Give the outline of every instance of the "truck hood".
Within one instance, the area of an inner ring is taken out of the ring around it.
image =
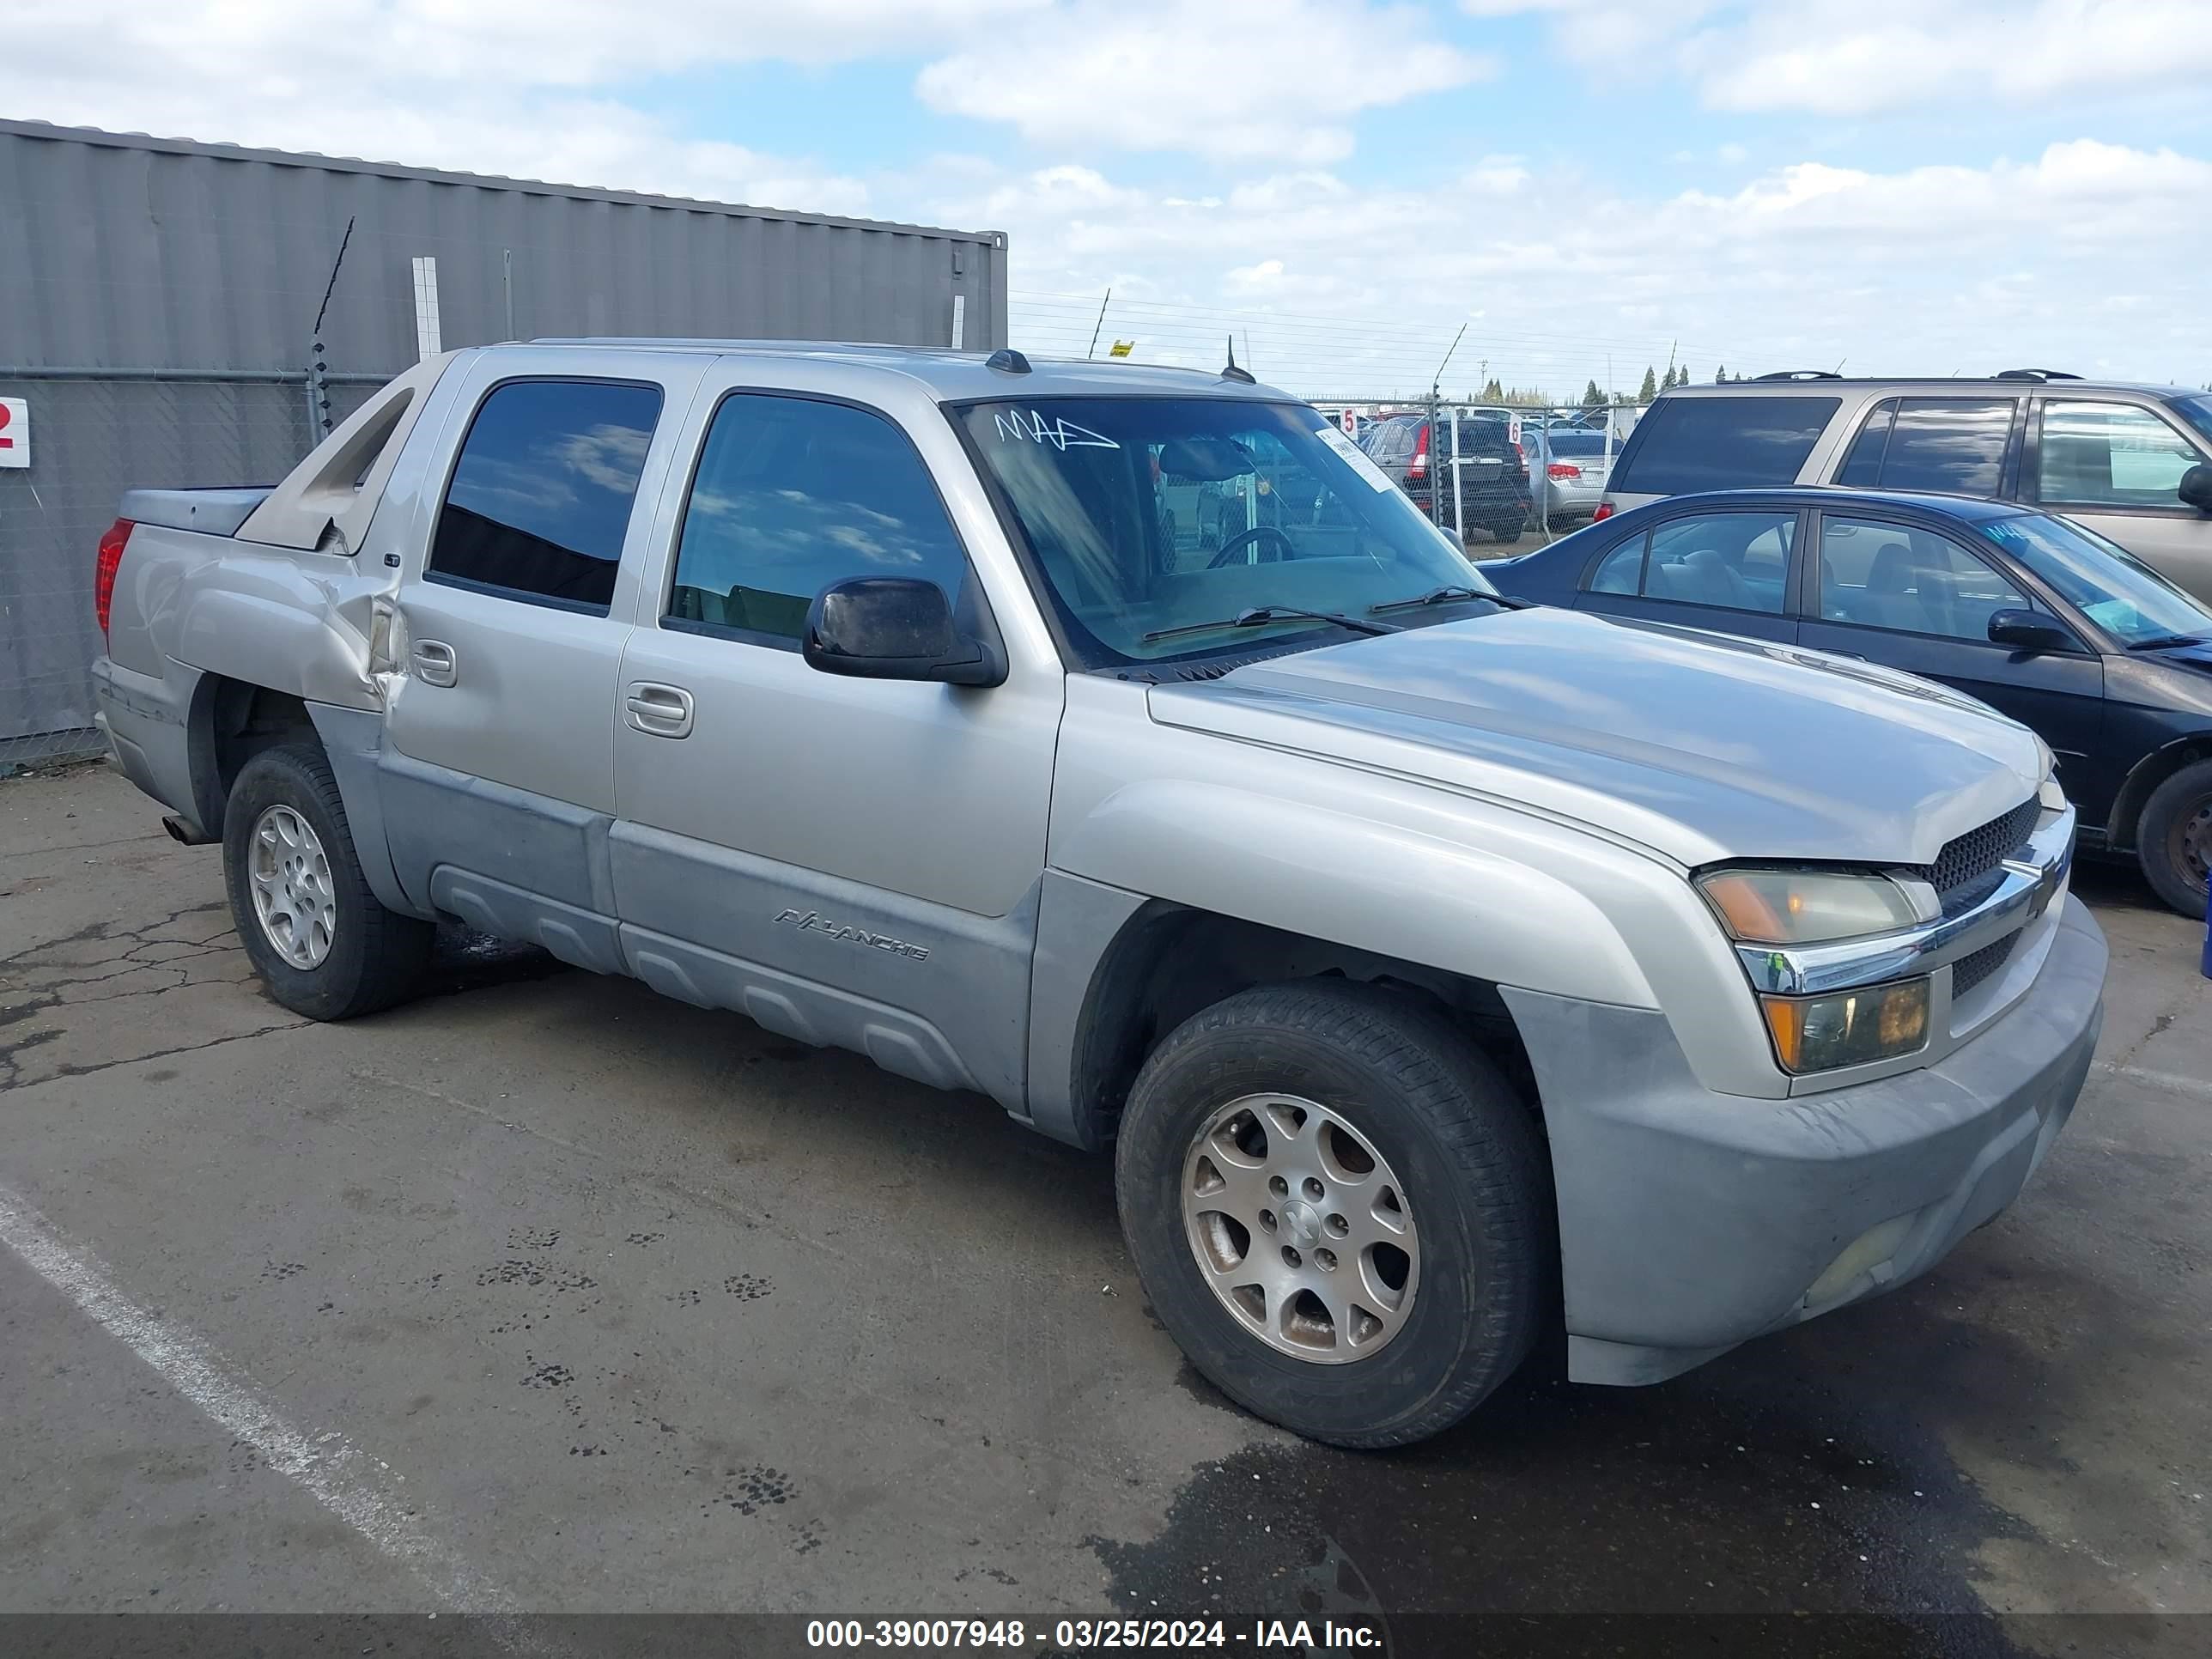
[[[1333,646],[1241,667],[1211,683],[1153,686],[1148,696],[1152,717],[1162,723],[1420,779],[1623,837],[1690,866],[1739,858],[1928,864],[1948,841],[2008,811],[2038,790],[2045,761],[2034,734],[1984,705],[1923,679],[1820,653],[1551,608],[1494,613]]]

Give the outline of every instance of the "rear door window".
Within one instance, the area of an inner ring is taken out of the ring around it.
[[[425,574],[427,580],[481,589],[530,602],[605,614],[611,605],[621,552],[663,394],[657,386],[609,382],[526,380],[497,386],[486,398],[472,419],[441,507]]]
[[[1790,553],[1798,521],[1796,513],[1729,512],[1680,518],[1657,526],[1647,538],[1634,538],[1611,551],[1593,573],[1588,591],[1619,595],[1639,592],[1646,598],[1771,615],[1784,613]]]
[[[1837,483],[1852,486],[1988,496],[1999,494],[2016,410],[2016,399],[1906,398],[1886,400],[1870,415],[1837,476]]]
[[[1791,484],[1841,403],[1834,397],[1763,396],[1663,398],[1639,419],[1613,476],[1613,486],[1623,492],[1674,495],[1721,489]]]

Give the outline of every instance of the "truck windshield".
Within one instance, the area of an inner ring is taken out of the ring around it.
[[[1341,432],[1310,407],[1224,398],[1115,397],[987,403],[953,410],[985,470],[1003,492],[1067,636],[1091,668],[1252,648],[1300,635],[1345,638],[1341,624],[1289,614],[1295,610],[1363,617],[1370,607],[1449,586],[1489,594],[1488,580]],[[1255,624],[1244,613],[1273,609],[1285,614]]]

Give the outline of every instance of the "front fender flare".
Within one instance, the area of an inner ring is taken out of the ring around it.
[[[1196,780],[1169,779],[1134,783],[1115,792],[1054,842],[1054,866],[1090,881],[1474,978],[1613,1005],[1655,1009],[1660,1003],[1635,956],[1591,894],[1607,884],[1597,867],[1624,857],[1618,847],[1531,817],[1493,842],[1474,841],[1470,826],[1440,813],[1431,830]]]

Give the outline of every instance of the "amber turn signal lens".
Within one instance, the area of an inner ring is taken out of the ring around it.
[[[1928,1036],[1930,981],[1924,978],[1812,998],[1763,996],[1761,1005],[1778,1059],[1786,1071],[1801,1075],[1909,1055],[1924,1048]]]

